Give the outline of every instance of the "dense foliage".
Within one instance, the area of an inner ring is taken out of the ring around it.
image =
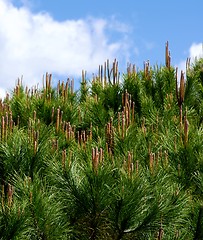
[[[82,75],[81,86],[78,91],[73,91],[73,81],[59,82],[56,88],[52,87],[50,73],[46,75],[43,89],[34,88],[29,90],[19,81],[11,96],[7,96],[0,104],[0,177],[1,185],[0,200],[0,239],[30,240],[101,239],[203,239],[203,59],[198,60],[192,66],[187,61],[187,72],[178,76],[177,70],[171,66],[167,46],[166,51],[166,66],[152,67],[146,62],[143,70],[136,71],[135,66],[129,65],[126,73],[119,77],[118,62],[114,61],[111,69],[108,62],[99,67],[99,72],[91,81],[87,80],[84,71]]]

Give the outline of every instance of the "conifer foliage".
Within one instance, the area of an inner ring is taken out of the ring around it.
[[[129,64],[126,72],[121,76],[118,69],[118,63],[115,59],[112,65],[108,61],[99,67],[98,73],[88,80],[83,70],[81,84],[79,91],[74,91],[74,80],[61,81],[54,87],[51,74],[46,74],[42,89],[35,88],[29,89],[19,80],[12,93],[0,102],[0,231],[0,240],[50,240],[105,239],[109,240],[146,239],[197,239],[203,239],[203,76],[203,59],[197,60],[193,65],[188,58],[186,65],[186,73],[178,74],[178,70],[172,66],[169,48],[167,41],[165,54],[166,60],[165,66],[157,66],[151,67],[149,61],[145,62],[143,70],[137,70],[134,65]]]

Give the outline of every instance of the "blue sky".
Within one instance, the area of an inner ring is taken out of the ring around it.
[[[90,74],[97,72],[97,66],[104,63],[107,58],[112,62],[116,57],[119,62],[121,72],[125,72],[127,61],[135,64],[141,69],[143,65],[143,62],[149,59],[151,64],[164,64],[165,41],[169,41],[169,47],[172,59],[172,64],[184,68],[184,63],[187,57],[201,56],[202,52],[203,33],[202,28],[202,17],[203,1],[200,0],[192,1],[187,0],[183,1],[172,0],[168,1],[162,0],[146,1],[127,0],[123,1],[119,0],[100,1],[92,0],[76,0],[72,1],[64,0],[0,0],[0,49],[2,53],[0,59],[0,74],[5,81],[0,81],[1,92],[5,89],[11,88],[14,85],[17,78],[23,75],[23,81],[30,86],[41,82],[42,75],[47,71],[53,73],[56,78],[74,77],[78,79],[83,68]]]

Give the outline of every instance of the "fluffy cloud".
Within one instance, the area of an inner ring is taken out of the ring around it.
[[[203,56],[203,43],[193,43],[191,47],[190,46],[189,55],[192,61],[193,59],[193,62],[195,58],[202,58]]]
[[[82,68],[91,73],[96,71],[98,65],[102,63],[107,59],[113,60],[115,58],[125,59],[128,55],[128,39],[127,37],[128,29],[125,25],[114,20],[110,21],[104,19],[86,18],[88,19],[70,20],[60,22],[54,19],[47,13],[39,13],[35,14],[25,7],[16,8],[10,0],[0,0],[0,90],[0,98],[5,90],[13,88],[17,78],[23,76],[23,84],[31,86],[41,83],[42,76],[47,71],[60,76],[80,76]],[[119,34],[120,38],[113,41],[110,33],[114,30]]]
[[[190,59],[192,64],[195,60],[201,58],[203,58],[203,43],[193,43],[190,47],[188,52],[188,56]],[[186,72],[186,61],[185,60],[181,61],[177,66],[178,66],[178,75],[180,75],[180,71],[182,70],[182,71]]]

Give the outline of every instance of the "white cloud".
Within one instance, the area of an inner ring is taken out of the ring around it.
[[[203,43],[193,43],[190,47],[188,53],[188,58],[190,58],[191,65],[195,60],[201,58],[203,58]],[[186,60],[182,60],[177,66],[178,66],[178,75],[180,76],[181,69],[185,74],[186,72]]]
[[[197,58],[198,59],[203,57],[203,43],[193,43],[190,48],[189,51],[189,55],[192,61],[193,61]]]
[[[39,13],[35,14],[25,7],[16,8],[10,0],[0,0],[0,90],[1,98],[3,89],[10,89],[14,87],[17,78],[23,76],[23,83],[30,86],[40,83],[43,75],[47,71],[57,75],[74,76],[80,76],[82,69],[84,69],[91,73],[96,71],[98,65],[103,63],[107,59],[113,60],[114,58],[123,59],[127,58],[129,49],[127,36],[128,28],[123,24],[116,21],[109,21],[105,19],[87,18],[88,19],[69,20],[61,22],[54,19],[47,13]],[[115,26],[114,31],[120,34],[120,38],[113,41],[109,33],[113,28],[113,23]]]

